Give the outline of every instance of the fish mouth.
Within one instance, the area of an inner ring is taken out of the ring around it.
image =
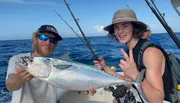
[[[15,64],[22,68],[26,68],[28,66],[25,66],[23,62],[15,62]]]
[[[34,60],[35,59],[31,56],[24,56],[26,57],[22,57],[21,56],[22,62],[24,65],[24,66],[28,66],[28,62],[33,62]]]
[[[21,63],[25,66],[28,66],[28,64],[25,59],[25,57],[21,57],[22,61]]]
[[[15,62],[17,65],[24,68],[24,67],[28,67],[28,61],[33,62],[33,57],[29,56],[24,56],[26,57],[21,57],[21,61],[17,62]]]

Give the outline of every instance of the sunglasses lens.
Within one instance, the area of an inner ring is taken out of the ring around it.
[[[50,42],[54,44],[58,43],[56,42],[58,41],[54,38],[51,38],[46,35],[42,34],[41,34],[37,36],[40,40],[44,41],[48,41],[46,40],[50,39]]]
[[[47,41],[49,38],[49,37],[43,34],[39,34],[41,35],[38,35],[38,38],[43,41]]]
[[[54,38],[50,38],[50,42],[54,44],[57,44],[57,40]]]

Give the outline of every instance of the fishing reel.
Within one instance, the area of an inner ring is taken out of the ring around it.
[[[136,100],[134,94],[126,87],[123,85],[117,85],[115,89],[113,88],[115,87],[110,86],[108,89],[112,92],[112,96],[115,97],[115,98],[118,103],[122,103],[120,102],[125,103],[142,103],[137,101]]]

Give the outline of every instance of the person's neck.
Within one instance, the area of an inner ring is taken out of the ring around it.
[[[31,54],[30,55],[35,57],[38,56],[42,56],[40,55],[36,52],[31,52]]]
[[[134,48],[137,43],[139,40],[138,38],[133,38],[126,44],[128,47],[129,48]]]
[[[39,54],[38,52],[34,51],[33,53],[32,51],[30,55],[36,57],[45,57],[45,56]],[[51,56],[46,56],[46,57],[50,57]]]

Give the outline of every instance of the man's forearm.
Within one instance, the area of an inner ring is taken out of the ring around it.
[[[13,74],[9,74],[8,79],[6,81],[6,86],[9,91],[14,91],[20,89],[24,83],[19,75],[20,74],[11,73]]]

